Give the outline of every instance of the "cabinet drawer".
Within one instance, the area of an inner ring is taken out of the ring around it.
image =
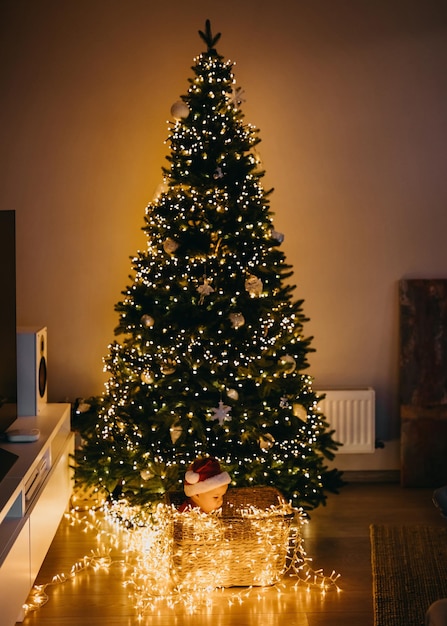
[[[30,512],[30,563],[31,581],[33,584],[53,539],[70,497],[72,486],[71,482],[70,457],[74,449],[74,437],[72,433],[68,438],[63,452],[53,468],[39,495],[35,504]]]

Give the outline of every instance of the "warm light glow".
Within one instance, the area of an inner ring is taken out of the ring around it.
[[[179,606],[188,613],[193,613],[221,598],[215,592],[247,577],[244,588],[228,595],[228,604],[240,603],[259,588],[266,585],[280,593],[289,577],[295,590],[304,586],[309,591],[324,594],[330,590],[340,590],[337,584],[339,575],[334,572],[328,577],[320,570],[313,570],[304,548],[301,530],[307,521],[302,512],[283,504],[263,510],[250,506],[235,510],[235,517],[223,518],[219,515],[207,515],[194,510],[180,514],[174,507],[162,504],[146,509],[130,506],[125,500],[106,505],[99,511],[80,512],[73,510],[65,517],[72,525],[96,534],[96,548],[73,565],[70,572],[55,575],[50,583],[34,586],[24,607],[25,612],[36,610],[48,601],[47,587],[74,579],[88,569],[95,571],[117,565],[122,568],[126,587],[138,618],[153,612],[162,606],[171,609]]]

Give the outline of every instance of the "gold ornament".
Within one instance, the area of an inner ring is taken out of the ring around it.
[[[244,101],[245,103],[245,97],[244,99],[245,91],[240,87],[233,87],[232,89],[232,93],[230,97],[230,101],[233,105],[236,108],[240,106]]]
[[[227,396],[231,399],[236,401],[239,399],[239,395],[236,389],[228,389],[227,392]]]
[[[142,372],[140,376],[142,382],[146,384],[150,384],[154,382],[154,378],[153,374],[151,370],[146,370]]]
[[[268,450],[272,448],[275,442],[275,441],[274,437],[269,433],[260,436],[259,441],[260,448],[263,450]]]
[[[174,445],[176,442],[183,433],[183,429],[181,425],[178,423],[171,425],[170,432],[171,440]]]
[[[141,317],[141,321],[142,325],[148,328],[152,327],[154,325],[155,321],[153,317],[147,314],[145,314]]]
[[[302,405],[294,402],[293,407],[293,415],[304,422],[306,422],[308,416],[306,408]]]
[[[175,360],[173,359],[166,359],[165,361],[161,363],[160,368],[161,373],[165,375],[169,375],[173,374],[176,370],[177,364]]]
[[[153,199],[155,201],[159,200],[163,194],[167,192],[169,188],[166,182],[164,181],[158,185],[155,191]]]
[[[178,249],[179,245],[176,241],[169,237],[164,241],[163,246],[164,251],[168,254],[172,254]]]
[[[144,469],[140,471],[140,475],[142,479],[146,481],[149,480],[154,477],[154,474],[148,469]]]
[[[296,362],[294,358],[290,355],[283,355],[279,360],[279,366],[280,364],[282,371],[286,374],[294,373],[293,372],[296,368]]]
[[[262,294],[263,286],[262,280],[254,275],[250,275],[245,281],[245,290],[249,293],[251,297],[256,297]]]
[[[245,319],[242,313],[238,312],[236,313],[230,313],[229,316],[230,322],[231,320],[232,327],[236,329],[242,327],[245,323]]]

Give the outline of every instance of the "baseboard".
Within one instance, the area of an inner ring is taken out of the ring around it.
[[[400,483],[400,470],[362,470],[358,471],[352,470],[343,471],[343,479],[348,483],[352,482],[361,483]]]

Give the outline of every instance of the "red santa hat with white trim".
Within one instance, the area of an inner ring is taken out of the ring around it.
[[[226,471],[222,471],[219,462],[212,457],[196,459],[185,474],[184,487],[185,495],[189,497],[210,491],[227,484],[231,483],[231,477]]]

